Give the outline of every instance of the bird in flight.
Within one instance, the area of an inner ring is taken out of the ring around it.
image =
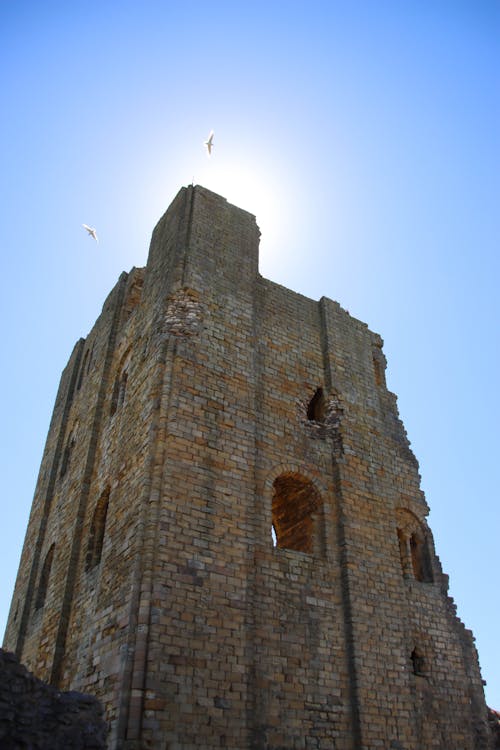
[[[93,239],[98,243],[98,239],[96,231],[94,228],[92,228],[85,224],[82,224],[83,227]]]
[[[204,144],[206,146],[208,154],[210,157],[213,146],[213,143],[214,133],[212,129],[207,140]]]

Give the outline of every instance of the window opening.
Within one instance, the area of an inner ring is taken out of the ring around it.
[[[128,374],[126,370],[122,372],[121,376],[117,377],[114,384],[111,405],[110,414],[113,415],[116,413],[117,409],[121,407],[125,400],[126,390],[127,386]]]
[[[53,543],[47,554],[42,568],[35,604],[35,609],[37,610],[43,607],[45,603],[52,564],[55,546]]]
[[[326,400],[324,396],[323,389],[319,387],[309,403],[307,410],[307,419],[310,421],[322,422],[325,418],[326,410]]]
[[[416,580],[423,582],[433,582],[432,568],[426,539],[422,537],[419,533],[414,533],[410,538],[410,542],[411,558],[414,575]]]
[[[73,436],[73,432],[71,432],[63,452],[62,461],[61,460],[60,478],[64,477],[68,470],[71,458],[72,453],[75,445],[75,440]]]
[[[109,488],[103,492],[96,505],[91,526],[87,551],[86,568],[87,572],[98,565],[101,561],[107,513],[110,493]]]
[[[418,581],[432,584],[434,580],[430,540],[430,533],[422,522],[411,512],[404,508],[398,508],[396,514],[397,534],[402,571],[405,578],[413,578]]]
[[[320,525],[321,498],[311,482],[298,474],[286,474],[277,478],[273,483],[274,493],[272,503],[272,524],[276,538],[276,547],[304,552],[311,554],[316,551],[323,552],[324,546],[322,536],[323,531]]]
[[[413,673],[420,676],[425,676],[426,672],[425,667],[425,659],[417,648],[412,651],[410,659],[411,658]]]

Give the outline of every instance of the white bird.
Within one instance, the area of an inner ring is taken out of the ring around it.
[[[92,228],[85,224],[82,224],[83,227],[96,242],[98,242],[98,239],[96,231],[94,228]]]
[[[214,133],[212,129],[207,140],[204,144],[206,146],[208,153],[210,157],[211,153],[213,147],[213,143]]]

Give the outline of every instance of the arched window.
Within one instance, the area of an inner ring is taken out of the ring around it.
[[[303,476],[293,473],[288,473],[280,476],[273,483],[274,492],[272,502],[272,526],[276,538],[275,547],[294,550],[311,554],[315,552],[323,553],[324,549],[322,515],[322,502],[319,494],[312,483]]]
[[[428,533],[423,525],[415,515],[406,509],[397,508],[397,534],[402,571],[405,578],[413,578],[419,582],[432,583],[434,579],[433,574],[431,557],[429,547]]]
[[[411,535],[410,540],[410,544],[411,558],[414,576],[416,580],[424,582],[433,582],[433,576],[428,547],[426,540],[422,533],[418,531]]]
[[[87,551],[86,564],[86,570],[87,572],[97,566],[101,560],[109,498],[110,491],[108,487],[100,497],[95,508],[90,531]]]
[[[326,400],[324,396],[323,389],[319,387],[309,403],[307,410],[307,419],[310,421],[323,422],[325,418],[326,408]]]
[[[46,598],[52,564],[55,546],[53,543],[45,558],[40,577],[35,603],[35,610],[41,609],[44,606]]]

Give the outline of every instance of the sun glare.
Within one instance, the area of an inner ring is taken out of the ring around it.
[[[257,224],[261,232],[261,253],[277,253],[286,243],[289,226],[290,202],[286,186],[278,182],[276,177],[262,169],[246,164],[231,165],[218,163],[214,160],[196,176],[195,182],[223,196],[231,203],[255,215]]]

